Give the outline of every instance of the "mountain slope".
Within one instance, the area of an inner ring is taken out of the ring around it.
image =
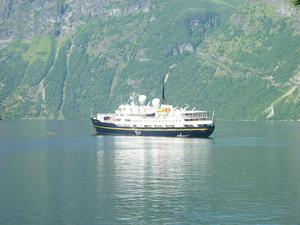
[[[212,0],[208,1],[188,0],[148,0],[122,1],[104,0],[100,1],[88,0],[84,2],[61,0],[55,2],[44,0],[28,2],[6,0],[0,4],[1,19],[0,40],[0,96],[2,115],[8,118],[33,118],[64,119],[87,118],[91,111],[112,111],[121,101],[125,102],[133,91],[147,94],[149,98],[160,95],[162,79],[169,73],[167,84],[167,96],[170,103],[197,105],[204,109],[215,110],[218,119],[300,119],[300,62],[297,56],[300,50],[300,12],[286,0],[268,0],[246,1]]]

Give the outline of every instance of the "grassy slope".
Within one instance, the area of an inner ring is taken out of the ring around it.
[[[268,107],[272,106],[274,110],[274,119],[299,119],[300,115],[298,86],[290,95],[285,94],[296,85],[290,82],[297,76],[300,66],[296,56],[300,49],[300,39],[294,28],[294,19],[277,16],[275,9],[261,3],[245,3],[221,0],[199,2],[195,0],[182,1],[167,0],[153,2],[154,8],[149,12],[138,12],[125,15],[89,20],[77,30],[74,36],[55,38],[46,36],[38,37],[31,41],[20,41],[12,44],[0,53],[0,97],[5,116],[12,118],[85,118],[89,116],[90,111],[109,111],[115,108],[121,101],[125,102],[132,91],[146,93],[149,97],[160,96],[161,82],[165,74],[170,74],[167,86],[167,96],[171,103],[182,105],[186,103],[215,111],[218,119],[248,119],[265,118],[268,113]]]

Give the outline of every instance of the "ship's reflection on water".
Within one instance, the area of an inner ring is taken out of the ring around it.
[[[209,165],[210,155],[213,144],[213,139],[191,139],[144,137],[97,137],[97,143],[98,147],[97,156],[97,169],[99,170],[105,169],[109,165],[112,175],[117,177],[119,182],[128,182],[128,179],[135,179],[138,181],[150,174],[152,178],[172,177],[172,179],[181,179],[188,172],[192,169],[191,166],[196,163],[198,175],[200,177],[209,173]],[[100,170],[99,175],[103,173]]]
[[[150,219],[155,221],[155,216],[165,214],[164,218],[172,218],[172,214],[183,210],[178,202],[181,199],[188,200],[186,193],[191,194],[191,190],[196,192],[207,189],[208,178],[210,175],[210,156],[213,145],[213,139],[191,139],[169,138],[145,137],[106,137],[97,137],[97,180],[101,218],[102,221],[112,222],[113,217],[118,218],[123,220],[135,218],[137,223],[141,218],[150,217],[154,217]],[[139,210],[139,215],[132,215]],[[138,210],[131,210],[135,208]]]

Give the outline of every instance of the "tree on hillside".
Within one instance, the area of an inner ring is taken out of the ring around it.
[[[292,0],[292,2],[295,6],[300,5],[300,0]]]

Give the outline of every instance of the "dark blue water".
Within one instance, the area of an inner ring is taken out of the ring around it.
[[[94,132],[89,121],[0,121],[0,225],[53,224],[181,224],[300,224],[300,123],[286,122],[219,122],[212,139],[196,139],[93,136]]]

